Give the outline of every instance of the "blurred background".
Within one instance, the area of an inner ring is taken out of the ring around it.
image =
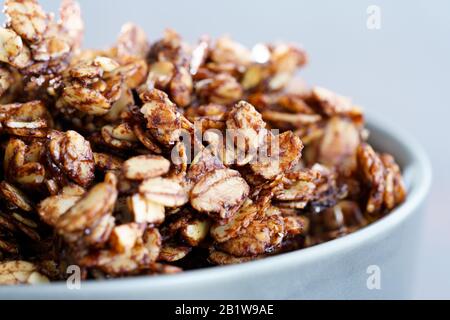
[[[206,32],[214,37],[228,33],[235,39],[249,46],[259,42],[270,42],[280,40],[302,43],[310,55],[310,64],[299,74],[310,84],[318,84],[348,96],[373,114],[383,117],[388,122],[405,129],[418,139],[426,149],[432,161],[434,174],[433,186],[422,230],[418,230],[418,235],[423,239],[419,248],[418,272],[414,284],[413,298],[450,298],[450,210],[447,201],[450,196],[450,137],[448,133],[450,113],[449,95],[450,91],[450,0],[419,1],[357,0],[346,1],[240,0],[213,1],[207,0],[176,1],[172,0],[156,1],[130,0],[80,0],[86,25],[85,47],[103,48],[113,43],[123,23],[133,21],[145,29],[151,42],[160,38],[164,29],[168,27],[175,29],[191,42]],[[380,10],[380,29],[367,28],[368,8],[375,4]],[[56,11],[59,5],[58,0],[39,0],[46,9]]]

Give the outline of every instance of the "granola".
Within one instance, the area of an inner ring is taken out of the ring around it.
[[[0,176],[0,284],[34,284],[65,279],[67,265],[79,265],[83,279],[91,279],[143,275],[170,274],[194,268],[247,262],[325,242],[351,233],[388,214],[405,200],[407,195],[400,167],[391,155],[375,151],[370,144],[362,110],[348,98],[321,87],[296,86],[295,74],[308,60],[305,51],[297,45],[288,43],[258,44],[249,49],[226,36],[215,40],[203,35],[195,45],[188,44],[174,30],[167,30],[161,39],[150,42],[144,30],[133,23],[125,23],[112,47],[102,50],[82,50],[84,25],[79,4],[72,0],[62,0],[59,19],[44,10],[36,0],[6,0],[5,5],[6,24],[0,29],[0,127],[3,172]]]

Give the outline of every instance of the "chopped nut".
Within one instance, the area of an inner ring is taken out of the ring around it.
[[[159,224],[163,222],[165,218],[165,210],[164,205],[150,200],[145,196],[138,193],[129,198],[128,202],[130,210],[133,214],[134,220],[136,223],[140,223]]]
[[[194,219],[194,220],[188,222],[181,230],[181,235],[186,242],[190,245],[194,247],[199,245],[207,236],[209,233],[210,222],[207,220]]]
[[[122,253],[132,249],[135,245],[137,240],[142,236],[142,232],[137,224],[133,223],[129,223],[114,227],[111,233],[109,240],[112,246],[117,252]]]

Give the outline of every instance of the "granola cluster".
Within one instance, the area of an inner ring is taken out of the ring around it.
[[[37,283],[65,279],[68,266],[78,265],[83,279],[176,273],[188,269],[245,262],[310,246],[351,233],[382,217],[404,201],[406,196],[400,169],[391,155],[377,152],[369,145],[362,111],[347,98],[320,87],[308,88],[294,84],[295,73],[308,61],[303,48],[287,43],[259,44],[249,49],[224,36],[216,40],[204,36],[194,45],[186,44],[174,30],[167,30],[161,39],[150,43],[144,31],[133,23],[124,25],[114,45],[106,50],[82,50],[83,24],[78,4],[72,0],[62,0],[59,20],[45,11],[36,0],[6,0],[4,11],[8,22],[0,30],[0,133],[3,170],[0,175],[0,284]]]

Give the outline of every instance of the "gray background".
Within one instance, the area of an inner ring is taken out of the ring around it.
[[[434,172],[434,183],[423,227],[418,233],[423,235],[417,277],[414,282],[414,298],[450,298],[450,214],[447,201],[450,201],[450,137],[448,133],[450,112],[449,108],[450,44],[450,1],[330,1],[287,1],[283,0],[269,1],[230,1],[193,0],[189,1],[81,0],[87,31],[85,41],[86,47],[103,47],[113,42],[122,24],[128,21],[133,21],[144,27],[151,41],[159,38],[166,27],[174,28],[190,41],[194,41],[205,32],[214,36],[227,33],[245,44],[282,40],[302,43],[310,55],[310,65],[299,74],[310,84],[319,84],[351,97],[366,109],[407,130],[421,141],[432,160]],[[366,10],[369,5],[378,5],[381,9],[381,30],[368,30],[366,26],[367,15]],[[59,1],[53,0],[40,0],[46,9],[56,10]]]

